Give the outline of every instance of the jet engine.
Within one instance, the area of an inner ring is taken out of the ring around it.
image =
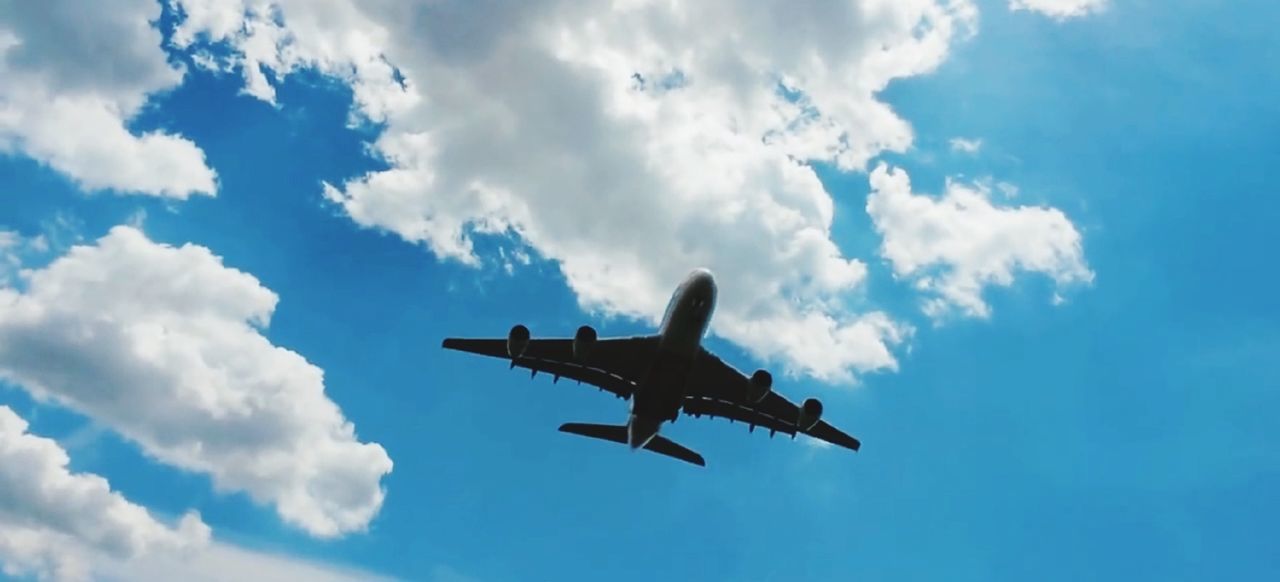
[[[815,398],[810,398],[805,400],[800,408],[797,423],[798,427],[803,431],[807,431],[814,427],[820,420],[823,410],[823,406],[819,400]]]
[[[513,359],[521,357],[527,348],[531,337],[529,329],[520,323],[511,328],[507,341],[507,349],[509,356]]]
[[[574,337],[572,346],[573,358],[578,362],[584,362],[590,353],[598,338],[597,332],[592,327],[584,325],[579,328]]]
[[[772,381],[772,376],[767,370],[759,369],[754,372],[750,378],[747,397],[750,403],[759,403],[768,395],[771,389]]]

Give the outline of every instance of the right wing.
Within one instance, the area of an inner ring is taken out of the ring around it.
[[[531,339],[522,355],[514,360],[507,353],[507,339],[482,339],[448,338],[443,341],[443,348],[499,358],[511,362],[511,366],[529,369],[534,375],[538,372],[552,374],[557,380],[561,377],[587,383],[612,393],[623,399],[629,399],[653,360],[658,344],[656,335],[618,338],[605,338],[595,341],[585,361],[578,362],[573,356],[572,339]]]
[[[799,407],[777,392],[771,391],[760,403],[750,403],[746,397],[750,381],[747,376],[704,349],[700,353],[694,374],[690,377],[689,391],[684,404],[684,413],[696,416],[707,415],[747,423],[752,429],[756,426],[794,436],[798,431],[820,440],[856,451],[860,448],[860,441],[829,424],[821,420],[807,431],[801,431],[797,424],[800,412]]]

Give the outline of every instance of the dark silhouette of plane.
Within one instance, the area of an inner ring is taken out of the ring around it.
[[[599,339],[591,326],[581,326],[573,339],[531,339],[528,327],[516,324],[505,339],[444,339],[443,348],[508,359],[512,368],[519,366],[531,370],[531,377],[540,372],[552,374],[556,383],[562,377],[585,382],[630,401],[630,417],[625,425],[566,423],[559,431],[629,445],[632,450],[641,448],[705,467],[703,456],[658,434],[662,423],[676,420],[681,412],[698,418],[704,415],[747,423],[753,432],[756,426],[795,437],[796,432],[856,451],[861,442],[821,420],[823,405],[815,398],[806,399],[799,407],[772,390],[772,375],[761,368],[748,377],[700,346],[714,309],[718,289],[710,271],[697,268],[678,286],[670,301],[657,335]]]

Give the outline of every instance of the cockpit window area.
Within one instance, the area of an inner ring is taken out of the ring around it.
[[[680,297],[684,286],[682,285],[678,287],[676,292],[672,295],[664,312],[663,321],[668,321],[677,303],[678,298]]]

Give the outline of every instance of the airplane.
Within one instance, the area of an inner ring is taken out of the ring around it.
[[[807,398],[799,407],[772,389],[772,374],[761,368],[748,377],[700,345],[709,328],[717,297],[717,285],[711,271],[701,268],[693,270],[673,293],[656,335],[599,339],[594,327],[581,326],[573,338],[532,339],[528,328],[520,323],[511,328],[506,339],[445,338],[443,348],[509,360],[511,366],[529,369],[533,378],[539,372],[551,374],[555,384],[563,377],[592,385],[630,402],[630,414],[625,425],[567,423],[558,428],[561,432],[625,444],[633,451],[640,448],[705,467],[703,456],[659,434],[663,422],[676,421],[681,412],[694,417],[709,416],[747,423],[753,433],[757,426],[794,437],[798,432],[857,452],[861,442],[820,419],[824,408],[817,398]]]

